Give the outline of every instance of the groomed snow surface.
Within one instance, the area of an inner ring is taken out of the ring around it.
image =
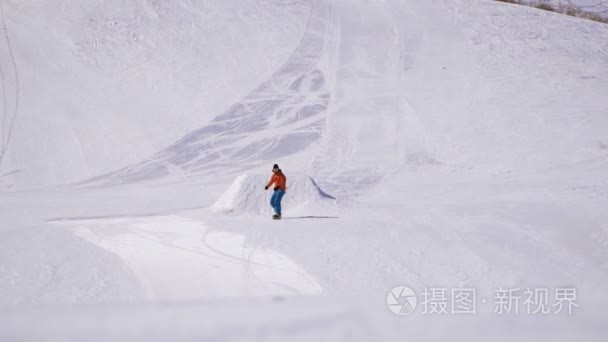
[[[1,0],[0,63],[2,114],[2,149],[6,151],[0,162],[0,340],[47,341],[393,341],[398,340],[513,341],[604,341],[607,337],[608,248],[608,25],[500,2],[475,0],[323,0],[133,1],[93,0],[77,2]],[[548,305],[554,304],[555,289],[576,289],[574,313],[527,314],[524,302],[527,288],[549,290]],[[289,179],[281,221],[271,221],[270,190],[263,190],[273,164],[279,164]],[[394,315],[391,289],[405,284],[417,294],[418,306],[410,315]],[[463,316],[451,311],[452,290],[475,289],[477,313]],[[446,289],[447,313],[424,313],[424,288]],[[496,289],[519,289],[518,313],[496,314]]]

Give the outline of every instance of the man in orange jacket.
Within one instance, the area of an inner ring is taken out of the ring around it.
[[[281,201],[285,193],[286,189],[286,178],[282,171],[279,167],[278,164],[274,164],[272,172],[274,173],[265,187],[265,191],[269,188],[274,185],[274,192],[271,198],[270,203],[276,213],[273,215],[273,219],[281,219]]]

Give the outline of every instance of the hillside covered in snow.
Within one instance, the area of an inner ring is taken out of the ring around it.
[[[69,340],[374,341],[402,339],[477,341],[605,340],[608,268],[608,25],[527,7],[482,0],[230,0],[226,1],[92,0],[78,2],[1,0],[0,62],[2,117],[0,172],[0,340],[57,341]],[[263,189],[276,162],[288,176],[283,219],[271,221],[270,190]],[[461,289],[475,295],[457,303]],[[462,315],[463,304],[474,305],[475,311]]]
[[[563,14],[608,24],[608,2],[604,0],[495,0],[498,1],[515,4],[530,6],[544,10],[551,11]]]

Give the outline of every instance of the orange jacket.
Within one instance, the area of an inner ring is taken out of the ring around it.
[[[277,171],[279,172],[273,173],[267,185],[267,187],[271,187],[274,183],[274,186],[284,191],[286,190],[286,178],[284,174],[283,174],[281,170]]]

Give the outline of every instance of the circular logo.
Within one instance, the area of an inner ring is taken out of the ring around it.
[[[387,296],[387,303],[388,307],[394,314],[399,315],[407,315],[414,311],[417,305],[417,297],[415,292],[410,288],[406,286],[397,286],[390,291]]]

